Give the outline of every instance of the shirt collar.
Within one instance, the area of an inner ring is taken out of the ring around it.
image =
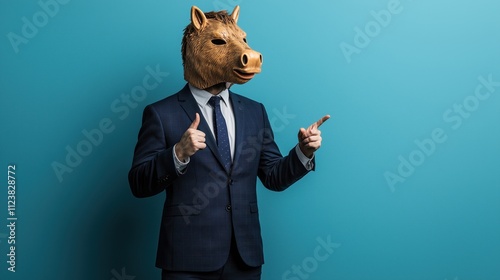
[[[189,88],[195,99],[200,106],[205,107],[210,99],[214,95],[209,92],[202,89],[197,88],[189,84]],[[229,96],[229,92],[227,88],[217,95],[221,97],[223,102],[224,102],[225,106],[228,106]]]

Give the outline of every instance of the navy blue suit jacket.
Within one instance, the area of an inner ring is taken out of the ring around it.
[[[241,258],[250,266],[259,266],[264,262],[256,193],[256,181],[258,177],[266,188],[276,191],[282,191],[298,180],[308,172],[299,159],[294,148],[284,158],[276,145],[267,114],[263,105],[230,91],[229,95],[233,108],[236,129],[234,158],[231,170],[225,170],[219,155],[215,140],[187,84],[182,90],[175,94],[144,108],[143,120],[135,150],[132,167],[129,173],[129,183],[133,194],[137,197],[148,197],[166,191],[166,198],[163,210],[157,255],[156,266],[165,269],[181,271],[213,271],[222,267],[228,258],[233,233]],[[205,133],[207,148],[200,150],[190,158],[190,162],[184,174],[177,174],[173,158],[172,149],[193,121],[196,113],[200,113],[201,121],[198,129]]]

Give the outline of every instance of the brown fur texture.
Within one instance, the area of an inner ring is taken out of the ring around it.
[[[204,89],[223,83],[235,84],[242,84],[248,82],[256,74],[261,72],[262,58],[261,54],[251,49],[246,42],[246,33],[237,26],[237,22],[239,14],[239,7],[236,7],[231,16],[225,11],[203,13],[199,8],[192,6],[191,23],[185,28],[182,43],[182,56],[184,68],[184,76],[185,80],[197,88]]]

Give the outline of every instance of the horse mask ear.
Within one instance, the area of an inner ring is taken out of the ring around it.
[[[207,24],[207,19],[205,15],[202,10],[195,6],[192,6],[191,13],[191,21],[194,27],[198,30],[203,29]]]
[[[237,23],[239,16],[240,11],[240,7],[238,6],[236,6],[233,11],[231,15],[231,16],[233,19],[235,23]]]

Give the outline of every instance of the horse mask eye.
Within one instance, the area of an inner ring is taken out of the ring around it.
[[[213,39],[211,42],[216,45],[225,45],[226,43],[226,41],[222,39]]]

